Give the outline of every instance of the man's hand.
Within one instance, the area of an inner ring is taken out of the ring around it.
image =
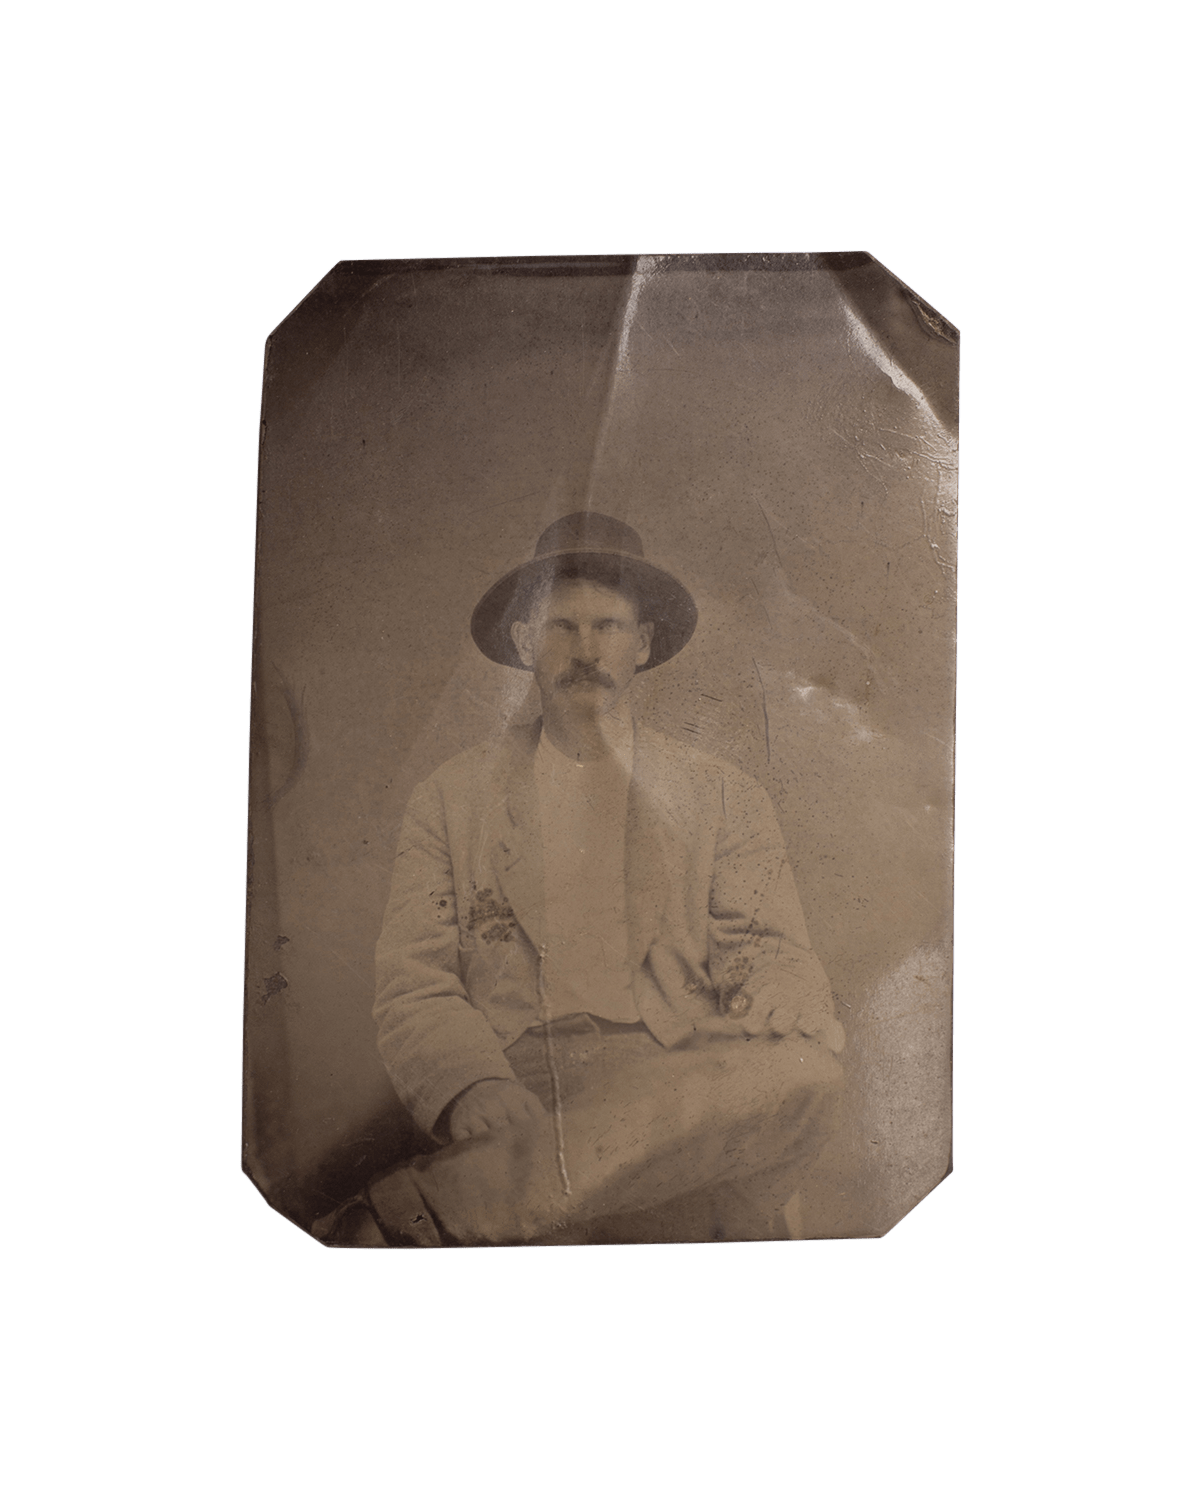
[[[514,1080],[486,1079],[473,1084],[461,1093],[450,1108],[448,1127],[450,1139],[455,1142],[514,1126],[527,1126],[546,1116],[539,1098]]]
[[[757,999],[745,990],[739,990],[724,1002],[717,1025],[705,1029],[713,1034],[728,1037],[742,1037],[746,1042],[755,1037],[788,1037],[798,1030],[803,1015],[798,999],[788,995],[773,999]]]
[[[778,1038],[790,1035],[799,1031],[801,1012],[800,1006],[794,1002],[783,1000],[770,1005],[760,1003],[752,1008],[746,1018],[748,1034]]]

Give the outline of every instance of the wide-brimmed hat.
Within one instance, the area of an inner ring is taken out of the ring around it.
[[[473,613],[470,630],[479,649],[493,662],[525,670],[510,633],[512,622],[522,618],[532,594],[559,578],[580,578],[635,592],[641,603],[642,618],[655,622],[650,655],[640,672],[661,665],[685,647],[697,624],[697,608],[689,591],[670,573],[646,561],[641,537],[631,526],[599,512],[577,512],[556,520],[540,536],[532,559],[505,575],[486,592]]]

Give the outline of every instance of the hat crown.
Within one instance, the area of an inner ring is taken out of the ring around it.
[[[629,525],[605,514],[593,511],[581,511],[559,518],[544,530],[538,540],[535,551],[537,557],[572,551],[612,552],[639,558],[645,557],[641,536]]]

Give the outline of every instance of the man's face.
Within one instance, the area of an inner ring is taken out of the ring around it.
[[[581,579],[557,582],[526,622],[514,622],[512,636],[523,664],[532,668],[546,708],[553,701],[598,715],[608,711],[633,680],[636,670],[649,659],[653,623],[639,622],[637,607],[619,591]]]

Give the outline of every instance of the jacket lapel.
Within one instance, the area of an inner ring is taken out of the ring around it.
[[[496,832],[494,853],[496,874],[505,898],[534,948],[540,952],[543,944],[544,927],[542,918],[544,901],[541,830],[533,772],[533,757],[541,731],[541,719],[532,725],[519,726],[512,731],[508,757],[501,772],[502,812]]]
[[[660,932],[668,878],[664,844],[666,833],[663,816],[666,804],[659,788],[662,771],[656,745],[648,732],[636,730],[626,834],[626,885],[631,964],[635,971],[641,967],[651,944]]]

